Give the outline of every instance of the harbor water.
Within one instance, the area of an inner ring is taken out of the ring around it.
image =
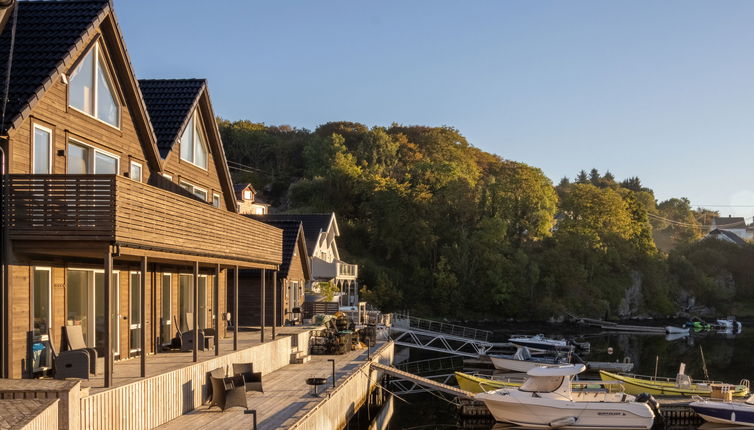
[[[754,323],[745,321],[743,332],[736,335],[711,332],[693,333],[689,336],[679,338],[658,334],[608,332],[572,324],[554,325],[542,325],[535,328],[511,325],[501,329],[495,329],[495,341],[505,341],[510,334],[529,334],[542,333],[554,337],[561,336],[581,342],[590,342],[590,352],[582,354],[584,361],[623,361],[627,359],[636,364],[632,373],[657,376],[676,377],[680,363],[686,363],[686,374],[695,379],[705,379],[705,365],[710,379],[736,384],[743,379],[754,380]],[[457,414],[456,408],[437,394],[429,393],[409,394],[394,400],[390,421],[381,427],[370,427],[390,430],[409,429],[471,429],[488,430],[496,426],[488,419],[465,419]],[[415,349],[403,350],[400,346],[396,351],[396,359],[415,361],[444,355]],[[674,423],[667,428],[682,430],[696,429],[696,425]],[[586,374],[581,379],[599,379],[598,375]]]

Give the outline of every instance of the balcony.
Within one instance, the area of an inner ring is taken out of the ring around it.
[[[7,206],[6,221],[11,241],[102,241],[126,247],[137,248],[272,265],[281,264],[282,234],[280,230],[265,224],[170,191],[115,175],[8,175]]]
[[[330,262],[313,256],[312,261],[312,277],[315,279],[340,280],[355,280],[358,275],[358,265],[348,264],[338,260]]]

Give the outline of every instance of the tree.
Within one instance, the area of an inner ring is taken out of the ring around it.
[[[582,169],[577,175],[574,181],[575,183],[580,184],[584,184],[589,183],[589,179],[586,172]]]

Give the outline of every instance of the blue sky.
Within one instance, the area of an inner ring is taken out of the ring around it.
[[[718,207],[722,214],[754,216],[754,1],[667,1],[377,1],[275,1],[115,0],[115,8],[138,78],[207,77],[216,113],[225,118],[311,128],[328,121],[345,120],[374,125],[404,124],[449,125],[459,129],[474,146],[539,167],[556,183],[564,174],[572,178],[581,169],[610,170],[619,178],[637,175],[662,198],[686,196],[696,205],[749,205],[753,207]]]

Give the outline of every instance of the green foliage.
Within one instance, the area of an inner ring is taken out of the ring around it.
[[[683,308],[681,297],[691,296],[722,309],[730,309],[738,298],[754,300],[754,274],[748,263],[754,256],[750,249],[698,240],[700,230],[696,227],[709,214],[691,209],[688,200],[672,199],[656,205],[653,192],[634,177],[619,182],[608,170],[602,175],[597,169],[581,170],[573,182],[564,177],[556,188],[539,168],[507,160],[474,147],[456,130],[452,128],[394,125],[370,128],[360,123],[334,122],[321,125],[313,132],[284,126],[278,127],[244,121],[218,121],[235,180],[252,182],[277,211],[304,212],[337,212],[340,228],[339,248],[343,258],[361,264],[362,297],[385,311],[408,309],[417,314],[470,318],[546,318],[567,312],[602,317],[624,313],[628,296],[639,285],[641,313],[667,314]],[[665,236],[672,250],[669,255],[659,251],[655,245]]]

